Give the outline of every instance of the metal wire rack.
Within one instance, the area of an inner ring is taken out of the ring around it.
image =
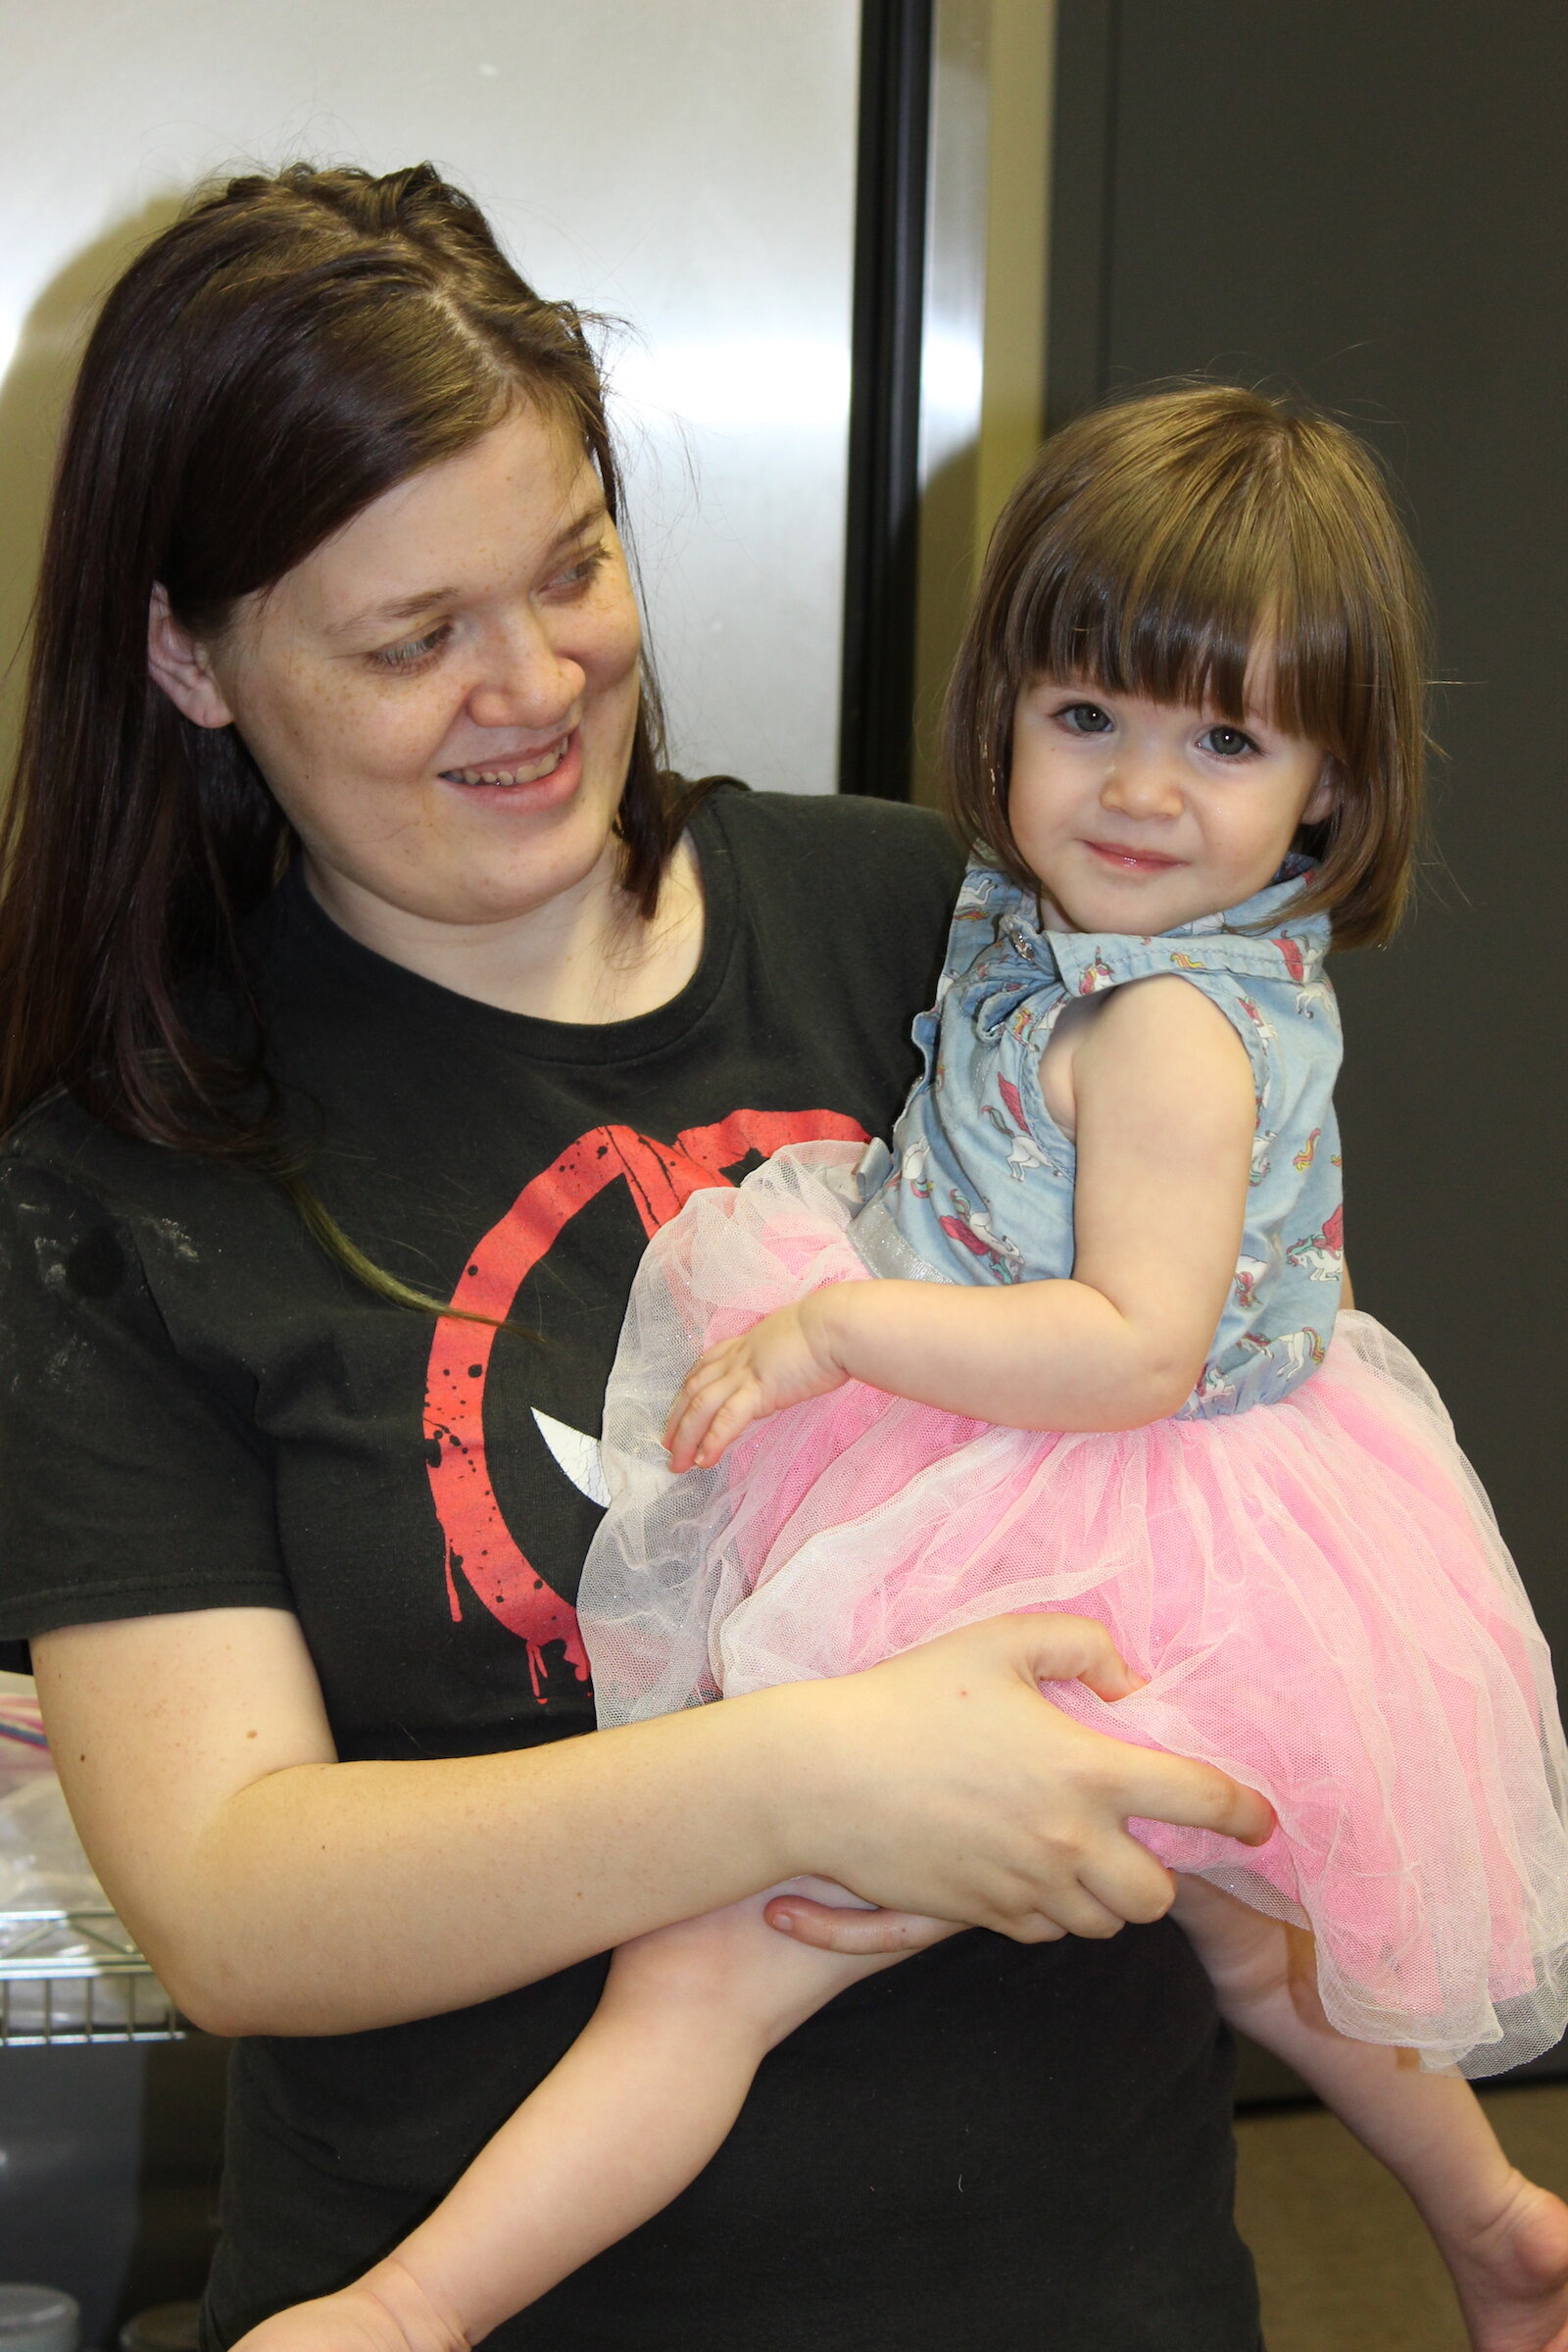
[[[105,1901],[72,1829],[52,1772],[35,1690],[27,1677],[0,1676],[0,1790],[9,1822],[0,1899],[0,2047],[160,2041],[181,2037],[185,2024],[123,1925]]]
[[[185,2030],[174,2005],[119,1918],[110,1909],[53,1909],[39,1907],[0,1911],[0,2047],[165,2041],[181,2037]]]

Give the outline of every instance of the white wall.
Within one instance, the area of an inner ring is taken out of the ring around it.
[[[388,169],[428,157],[479,200],[526,275],[543,291],[620,316],[636,331],[609,347],[630,477],[630,514],[678,763],[695,773],[723,767],[771,788],[832,790],[837,751],[858,23],[857,0],[463,0],[444,10],[406,0],[54,0],[48,9],[9,12],[0,101],[0,662],[10,658],[27,607],[52,441],[86,308],[198,175],[301,157]]]

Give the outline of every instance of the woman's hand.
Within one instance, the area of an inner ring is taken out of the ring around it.
[[[674,1472],[712,1465],[751,1423],[841,1386],[850,1375],[835,1358],[819,1292],[765,1316],[743,1335],[709,1348],[696,1362],[676,1396],[662,1438]]]
[[[1172,1876],[1125,1828],[1129,1815],[1203,1827],[1255,1845],[1270,1835],[1274,1817],[1265,1801],[1211,1767],[1116,1741],[1082,1726],[1043,1697],[1041,1682],[1077,1679],[1109,1701],[1140,1688],[1101,1625],[1060,1615],[1011,1615],[950,1634],[860,1674],[769,1695],[793,1697],[807,1718],[800,1749],[806,1786],[790,1792],[807,1814],[805,1868],[829,1876],[898,1916],[881,1921],[786,1896],[769,1905],[769,1918],[807,1940],[841,1951],[913,1948],[936,1937],[930,1918],[986,1926],[1020,1941],[1110,1936],[1124,1924],[1160,1919],[1175,1896]]]

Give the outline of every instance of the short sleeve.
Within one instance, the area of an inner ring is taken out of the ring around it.
[[[1277,984],[1256,972],[1262,953],[1253,942],[1222,933],[1213,947],[1207,939],[1180,933],[1145,938],[1052,933],[1051,943],[1068,997],[1093,995],[1135,981],[1157,977],[1180,977],[1205,996],[1231,1024],[1248,1054],[1260,1112],[1277,1088],[1272,1052],[1278,1032],[1258,1002],[1267,1000]],[[1045,1037],[1030,1041],[1043,1047]]]
[[[221,1606],[293,1606],[276,1536],[273,1485],[266,1445],[238,1406],[177,1353],[148,1286],[131,1225],[51,1167],[12,1157],[0,1162],[0,1637],[29,1637],[73,1624]]]

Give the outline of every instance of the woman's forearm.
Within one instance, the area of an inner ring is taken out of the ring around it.
[[[180,1936],[192,1980],[187,2008],[220,2031],[324,2034],[394,2023],[495,1996],[656,1927],[731,1902],[789,1872],[760,1764],[765,1726],[742,1702],[510,1754],[471,1759],[301,1765],[262,1779],[227,1801],[193,1853],[181,1915],[206,1921],[200,1936]]]
[[[83,1839],[108,1891],[175,1997],[196,2021],[221,2033],[329,2034],[380,2026],[488,1998],[665,1922],[733,1900],[799,1870],[783,1834],[778,1791],[791,1782],[788,1692],[502,1755],[408,1762],[337,1762],[297,1623],[279,1611],[227,1610],[75,1629],[39,1640],[34,1658],[54,1753]]]

